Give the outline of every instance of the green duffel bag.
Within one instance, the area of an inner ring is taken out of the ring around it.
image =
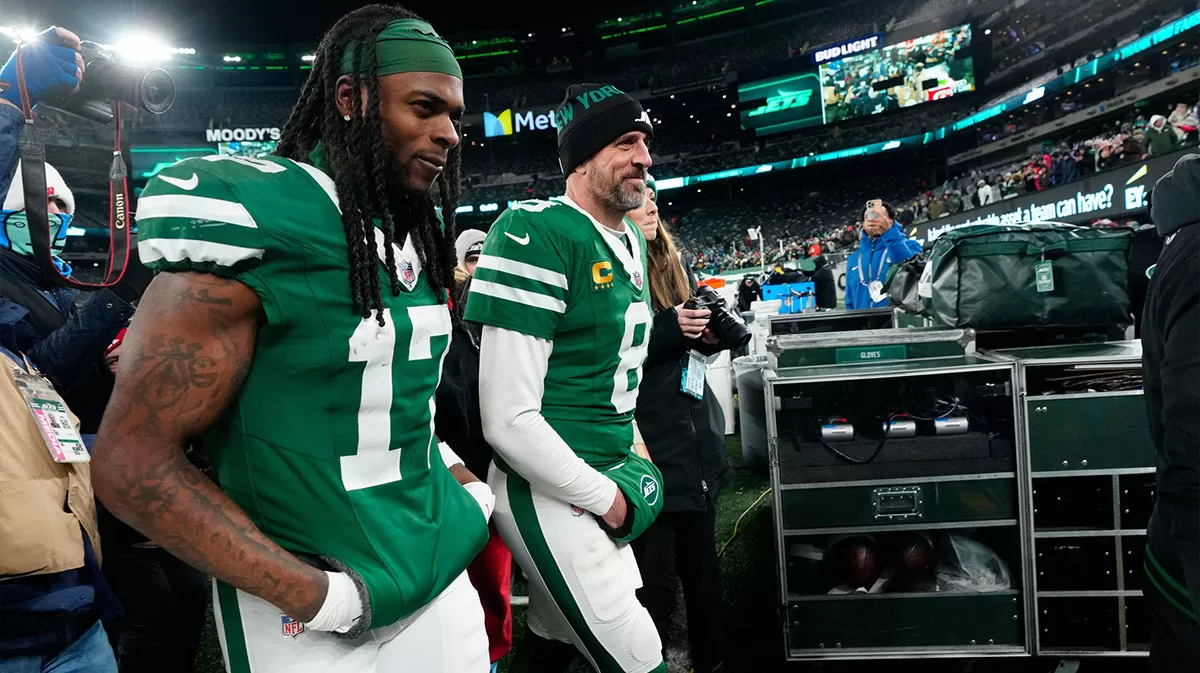
[[[928,297],[925,301],[926,313],[942,325],[959,328],[996,329],[1124,325],[1131,324],[1127,257],[1133,231],[1127,228],[1094,229],[1058,223],[1034,223],[1022,225],[973,225],[952,230],[936,239],[930,259]]]

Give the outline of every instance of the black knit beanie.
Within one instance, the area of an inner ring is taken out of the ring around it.
[[[1172,170],[1161,177],[1154,186],[1151,201],[1151,216],[1160,236],[1164,237],[1187,225],[1200,221],[1200,154],[1187,154],[1179,159]]]
[[[580,84],[571,86],[567,89],[565,99],[555,112],[560,166],[564,175],[570,175],[576,168],[617,138],[630,131],[642,131],[652,138],[654,134],[649,115],[636,100],[611,85],[595,84]]]

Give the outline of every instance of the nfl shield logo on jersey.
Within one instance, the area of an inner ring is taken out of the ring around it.
[[[413,265],[410,260],[402,258],[398,261],[399,273],[399,277],[402,283],[408,291],[412,291],[415,286],[417,278]]]
[[[305,631],[305,625],[301,622],[294,620],[285,614],[281,614],[282,634],[287,637],[295,638]]]
[[[632,276],[632,281],[636,288],[640,291],[643,286],[643,277],[641,271],[633,271]]]

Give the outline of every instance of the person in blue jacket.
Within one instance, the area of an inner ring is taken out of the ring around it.
[[[848,259],[845,280],[845,309],[856,310],[887,307],[888,302],[883,290],[890,266],[908,260],[922,251],[922,245],[917,241],[907,238],[901,225],[896,222],[896,212],[893,206],[879,199],[874,199],[867,202],[863,213],[860,246]]]

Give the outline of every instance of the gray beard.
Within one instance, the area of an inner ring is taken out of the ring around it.
[[[602,200],[604,204],[616,211],[625,212],[639,208],[643,206],[645,202],[646,195],[644,190],[639,191],[636,195],[631,195],[623,190],[623,181],[615,185],[605,194]]]

